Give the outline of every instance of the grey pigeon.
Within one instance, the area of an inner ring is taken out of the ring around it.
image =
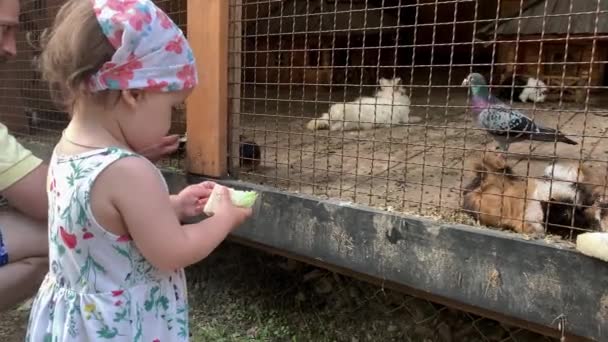
[[[510,144],[527,140],[550,142],[556,141],[572,145],[577,145],[578,143],[568,138],[561,132],[554,129],[543,127],[539,125],[519,111],[513,109],[495,97],[489,94],[488,86],[484,77],[478,73],[471,73],[465,79],[462,84],[464,86],[469,86],[471,91],[471,104],[476,124],[482,128],[486,129],[488,133],[496,142],[499,148],[504,152],[508,151]]]

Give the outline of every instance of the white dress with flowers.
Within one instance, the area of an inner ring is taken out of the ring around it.
[[[171,272],[160,272],[143,257],[129,236],[118,236],[109,232],[98,224],[92,214],[90,202],[90,190],[98,175],[108,166],[119,159],[127,157],[141,157],[131,152],[116,148],[105,148],[67,157],[54,154],[50,164],[48,188],[49,210],[49,257],[50,269],[34,301],[28,326],[26,341],[39,342],[88,341],[137,341],[152,342],[189,341],[187,296],[184,269]]]

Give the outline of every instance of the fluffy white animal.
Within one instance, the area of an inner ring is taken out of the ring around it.
[[[580,209],[590,222],[587,226],[591,226],[600,231],[604,232],[608,232],[608,198],[606,195],[606,188],[608,185],[606,181],[608,175],[603,171],[595,170],[584,164],[579,166],[576,162],[562,162],[564,163],[548,165],[545,169],[545,177],[550,177],[553,172],[554,184],[556,179],[561,184],[569,184],[570,192],[569,198],[572,203],[581,207]]]
[[[529,77],[526,86],[519,95],[520,101],[525,103],[529,100],[536,103],[544,102],[546,99],[548,89],[545,83],[541,80],[531,77]]]
[[[365,130],[377,127],[387,127],[391,125],[410,122],[409,114],[410,112],[410,101],[401,82],[401,78],[397,77],[392,79],[381,78],[379,82],[381,89],[377,91],[374,97],[361,97],[350,102],[332,104],[327,113],[323,113],[320,118],[313,119],[307,123],[306,128],[309,130],[329,129],[330,131],[351,130],[361,129]]]
[[[512,99],[518,99],[522,102],[526,102],[529,100],[533,102],[545,102],[547,95],[547,86],[543,81],[532,77],[520,75],[506,77],[501,84],[501,87],[497,93],[497,97],[507,102],[508,102]]]

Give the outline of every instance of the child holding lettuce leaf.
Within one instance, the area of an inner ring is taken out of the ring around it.
[[[205,258],[237,227],[251,216],[255,193],[238,192],[209,182],[189,186],[176,195],[170,197],[165,180],[152,163],[135,152],[159,140],[170,130],[172,108],[184,102],[198,82],[194,56],[184,34],[152,0],[69,0],[60,9],[50,33],[42,38],[41,70],[52,89],[60,91],[63,105],[70,110],[71,120],[55,148],[49,165],[47,191],[49,207],[49,270],[32,305],[26,341],[86,341],[102,339],[112,341],[189,341],[188,302],[184,268]],[[197,223],[181,224],[182,219],[203,213],[212,216]]]

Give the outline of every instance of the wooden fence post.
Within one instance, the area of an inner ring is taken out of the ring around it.
[[[230,96],[229,113],[230,117],[229,122],[229,140],[232,142],[230,152],[229,169],[232,176],[238,176],[239,166],[240,139],[239,134],[241,108],[242,62],[242,22],[243,0],[230,0],[231,5],[229,19],[230,17],[229,60],[229,82]]]
[[[227,177],[228,123],[228,42],[229,5],[227,0],[187,0],[187,25],[188,38],[196,58],[199,76],[199,86],[195,89],[186,102],[187,126],[187,172],[194,174],[216,178]]]

